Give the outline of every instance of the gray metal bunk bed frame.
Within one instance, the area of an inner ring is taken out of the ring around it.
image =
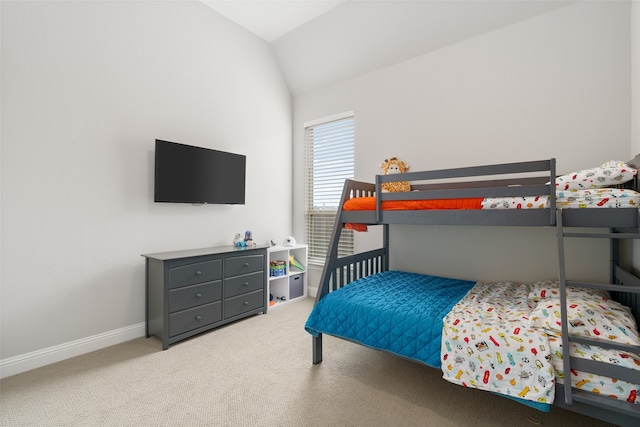
[[[568,336],[565,287],[569,286],[609,290],[615,299],[631,308],[634,316],[640,324],[640,279],[620,266],[620,241],[626,239],[640,239],[640,208],[574,209],[556,209],[555,190],[555,159],[405,173],[400,175],[376,175],[375,184],[346,179],[315,303],[328,293],[360,278],[389,270],[389,225],[395,224],[503,226],[543,226],[556,227],[561,305],[562,339],[563,349],[568,349],[570,341],[640,354],[640,347],[579,337]],[[610,240],[611,283],[606,284],[581,282],[568,280],[565,264],[564,244],[565,238],[605,238]],[[529,196],[546,195],[550,198],[546,209],[388,211],[382,210],[382,202],[389,200],[423,200],[456,198]],[[596,418],[621,425],[637,426],[640,422],[640,405],[584,392],[557,383],[555,405]],[[342,257],[338,257],[338,245],[342,231],[347,223],[383,226],[382,248]],[[563,357],[563,372],[573,369],[625,380],[640,385],[640,371],[595,361],[569,357]],[[342,207],[347,200],[354,198],[375,196],[376,208],[372,211],[345,211]],[[381,193],[382,182],[409,181],[413,191],[404,193]],[[322,334],[312,338],[312,363],[317,364],[322,361]],[[632,189],[638,189],[637,179],[632,182]]]

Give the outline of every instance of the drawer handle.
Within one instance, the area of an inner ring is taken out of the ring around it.
[[[245,305],[249,305],[249,302],[248,301],[244,301],[243,305],[244,304]]]
[[[202,294],[200,293],[198,293],[194,296],[198,299],[202,297]]]
[[[199,269],[195,274],[198,276],[200,276],[202,273]]]
[[[244,267],[249,267],[249,263],[247,261],[245,264],[244,262]]]
[[[200,315],[196,315],[195,318],[196,321],[198,321],[202,320],[202,316]]]

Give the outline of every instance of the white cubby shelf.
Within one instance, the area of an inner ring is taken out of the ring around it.
[[[274,308],[299,299],[307,297],[307,279],[306,274],[308,258],[308,246],[305,244],[296,244],[291,246],[278,245],[268,248],[268,261],[269,267],[268,276],[269,308]],[[284,271],[279,272],[277,276],[272,276],[272,263],[284,263]],[[302,268],[297,267],[289,261],[292,255]]]

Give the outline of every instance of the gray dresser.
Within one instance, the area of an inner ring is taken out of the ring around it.
[[[165,351],[171,344],[230,322],[258,313],[266,313],[268,305],[267,300],[267,247],[240,248],[226,246],[210,248],[159,253],[142,255],[146,260],[146,336],[156,335],[162,342],[162,347]]]

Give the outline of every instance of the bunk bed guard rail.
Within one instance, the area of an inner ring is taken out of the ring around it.
[[[415,172],[408,172],[403,174],[381,175],[376,175],[375,183],[376,205],[376,222],[382,222],[382,205],[383,201],[400,200],[420,200],[498,197],[510,197],[548,195],[549,199],[548,214],[549,225],[555,225],[556,196],[555,192],[556,166],[556,158],[544,160],[520,162]],[[382,193],[381,188],[383,183],[394,182],[399,181],[410,181],[413,192]],[[477,178],[491,176],[496,177],[507,176],[483,181]],[[430,183],[414,184],[421,181]]]

